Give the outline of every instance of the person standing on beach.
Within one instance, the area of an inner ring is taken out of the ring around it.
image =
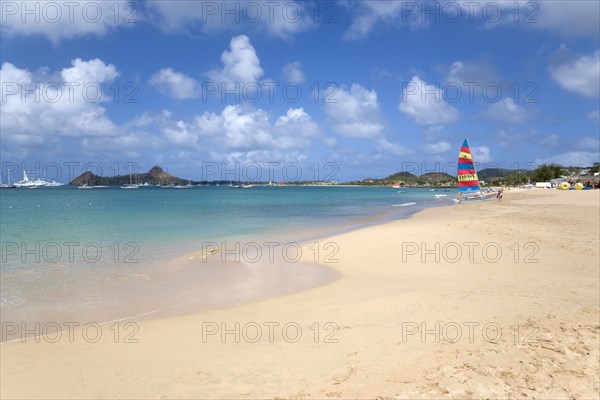
[[[496,198],[500,201],[502,200],[503,194],[503,190],[505,189],[501,188],[500,188],[497,194]]]

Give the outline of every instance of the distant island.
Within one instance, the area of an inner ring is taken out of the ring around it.
[[[70,182],[69,185],[80,186],[86,185],[89,186],[95,186],[104,185],[108,186],[115,185],[123,185],[131,183],[136,184],[164,185],[184,183],[188,181],[172,175],[166,172],[159,166],[154,166],[146,173],[139,173],[127,175],[122,175],[111,177],[105,177],[96,175],[89,171],[87,171],[77,177]]]

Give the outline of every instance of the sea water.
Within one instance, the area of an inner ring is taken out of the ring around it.
[[[83,190],[72,187],[28,189],[4,189],[0,191],[0,238],[1,242],[0,307],[3,321],[63,321],[69,319],[110,320],[196,311],[205,308],[230,306],[270,296],[288,293],[316,286],[335,279],[335,273],[320,266],[295,264],[283,260],[253,263],[246,259],[233,256],[217,263],[200,257],[188,263],[185,255],[225,244],[235,250],[235,243],[277,243],[273,247],[278,250],[293,242],[305,242],[349,229],[394,219],[404,218],[425,207],[448,204],[455,193],[441,190],[380,187],[302,186],[235,188],[227,186],[205,186],[188,189],[142,188],[135,190],[123,190],[116,187]]]

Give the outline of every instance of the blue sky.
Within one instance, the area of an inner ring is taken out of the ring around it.
[[[132,161],[142,171],[158,163],[171,173],[195,179],[220,178],[224,171],[251,165],[271,165],[280,181],[286,164],[303,170],[302,179],[330,177],[341,180],[384,176],[403,169],[418,173],[444,169],[455,160],[463,138],[469,136],[479,166],[515,167],[547,162],[584,166],[599,161],[600,11],[598,1],[497,2],[405,1],[285,1],[227,2],[201,1],[89,2],[35,1],[27,2],[1,0],[1,154],[4,174],[16,165],[41,173],[48,164],[80,163],[74,171],[91,161],[108,176]],[[65,168],[61,180],[70,178]]]

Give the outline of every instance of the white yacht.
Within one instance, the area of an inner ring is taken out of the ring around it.
[[[25,170],[23,170],[23,178],[21,181],[15,182],[14,186],[19,187],[37,188],[40,187],[52,187],[63,186],[63,183],[54,181],[50,182],[40,178],[34,180],[30,180]]]
[[[18,187],[33,187],[37,185],[34,182],[34,181],[29,180],[29,179],[25,170],[23,170],[23,179],[17,182],[15,182],[15,186]]]

